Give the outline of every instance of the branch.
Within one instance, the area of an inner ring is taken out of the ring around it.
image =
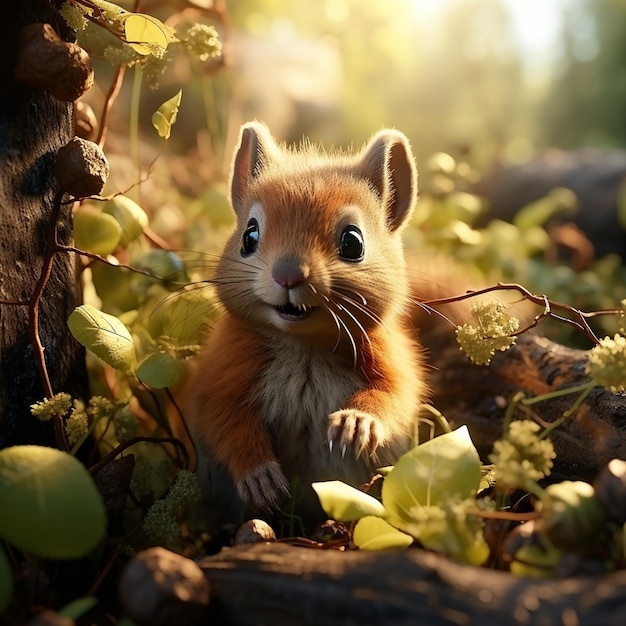
[[[42,268],[36,285],[28,304],[29,322],[29,333],[34,352],[37,367],[46,398],[50,398],[54,395],[45,363],[44,349],[39,334],[39,304],[44,290],[49,280],[51,273],[57,248],[56,230],[61,208],[61,199],[65,192],[59,191],[55,196],[47,234],[46,249]]]
[[[504,283],[499,283],[492,286],[477,290],[471,290],[461,295],[425,301],[416,301],[428,307],[458,302],[484,294],[499,291],[515,291],[521,294],[523,298],[537,305],[545,307],[543,312],[538,314],[531,323],[516,333],[516,336],[536,327],[544,320],[550,318],[571,325],[589,337],[595,345],[600,341],[587,322],[587,319],[601,315],[621,315],[621,309],[614,309],[595,311],[591,313],[586,313],[572,306],[553,301],[545,295],[537,295],[518,284]],[[562,310],[572,315],[574,319],[553,313],[553,309]]]

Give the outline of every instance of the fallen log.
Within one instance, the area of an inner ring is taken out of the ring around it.
[[[495,355],[490,366],[476,366],[461,352],[453,339],[442,348],[441,340],[431,351],[431,359],[434,369],[431,375],[431,385],[435,391],[432,403],[454,425],[467,424],[475,444],[484,460],[501,434],[506,408],[513,397],[521,390],[528,398],[586,383],[590,380],[585,371],[588,352],[565,347],[540,336],[528,333],[519,337],[516,345],[510,350]],[[601,387],[594,387],[579,408],[550,435],[556,450],[555,473],[572,478],[591,480],[612,458],[626,459],[626,393],[613,393]],[[557,419],[574,404],[579,394],[570,394],[532,405],[533,418],[547,425]],[[514,419],[528,417],[519,406],[514,413]]]
[[[205,622],[232,625],[258,624],[314,626],[328,625],[389,626],[404,624],[427,624],[431,626],[458,626],[476,624],[482,626],[559,624],[585,626],[619,624],[626,613],[626,570],[604,576],[559,580],[538,580],[517,578],[505,572],[479,569],[450,561],[442,556],[416,549],[399,552],[344,552],[296,548],[282,544],[259,544],[222,550],[219,554],[202,560],[199,564],[211,586],[212,598],[209,617]]]

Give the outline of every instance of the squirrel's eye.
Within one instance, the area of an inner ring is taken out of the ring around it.
[[[363,236],[359,228],[354,225],[348,225],[343,230],[340,237],[339,256],[343,259],[348,261],[357,262],[362,260],[364,256],[364,241]]]
[[[249,221],[243,234],[242,240],[241,255],[246,256],[253,254],[257,249],[259,241],[259,226],[257,220],[252,217]]]

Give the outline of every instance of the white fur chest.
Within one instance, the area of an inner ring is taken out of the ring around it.
[[[261,418],[275,439],[276,453],[286,474],[298,474],[304,478],[315,480],[323,479],[328,475],[354,474],[353,462],[342,458],[339,451],[330,452],[327,442],[328,416],[345,405],[347,399],[364,385],[360,376],[331,355],[322,355],[307,345],[294,341],[276,343],[270,348],[272,356],[261,376],[257,401],[261,409]]]

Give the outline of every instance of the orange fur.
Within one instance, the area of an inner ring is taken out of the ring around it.
[[[186,414],[199,455],[199,473],[209,475],[212,491],[257,509],[276,510],[296,475],[305,487],[315,480],[339,479],[357,485],[367,480],[378,466],[390,464],[410,448],[418,407],[426,392],[419,348],[404,327],[409,290],[405,272],[400,232],[412,213],[416,192],[416,172],[406,137],[394,131],[380,131],[358,155],[326,155],[306,146],[297,151],[277,147],[264,126],[254,123],[244,126],[233,167],[231,196],[238,223],[222,254],[216,274],[217,291],[226,311],[212,332],[192,377]],[[301,510],[312,513],[316,506],[310,490]]]

